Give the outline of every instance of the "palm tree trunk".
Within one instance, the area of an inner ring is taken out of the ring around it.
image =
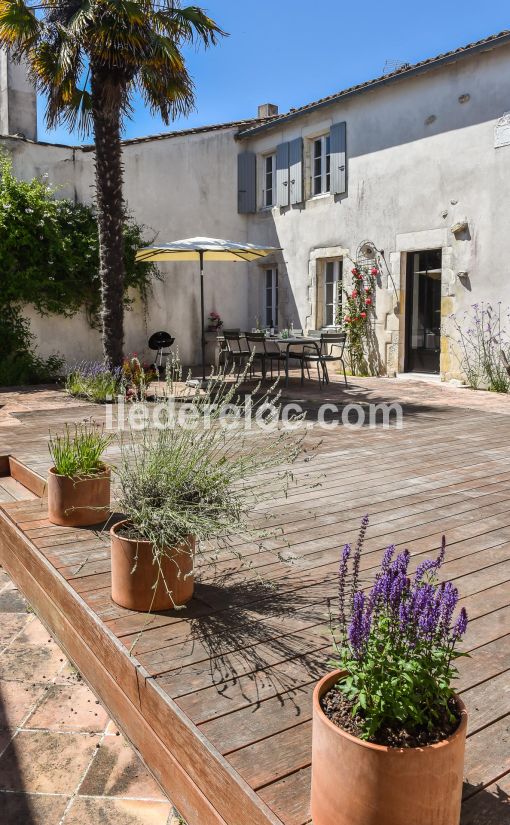
[[[124,214],[122,154],[120,130],[121,104],[121,86],[112,84],[111,75],[91,68],[92,113],[95,137],[95,171],[97,214],[99,241],[99,269],[101,288],[101,310],[102,338],[104,357],[111,369],[122,365],[124,336],[124,285],[125,275],[123,230]]]

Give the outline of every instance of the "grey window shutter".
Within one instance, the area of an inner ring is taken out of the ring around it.
[[[345,194],[347,187],[347,166],[346,143],[346,122],[341,122],[333,125],[330,132],[330,157],[331,179],[331,192],[334,194]]]
[[[277,146],[276,155],[276,170],[277,206],[282,207],[288,206],[290,201],[289,188],[289,143],[285,142]]]
[[[303,139],[300,137],[291,141],[289,145],[289,164],[290,186],[290,204],[300,204],[303,200]]]
[[[244,152],[238,155],[238,213],[252,213],[256,212],[256,156],[254,152]]]

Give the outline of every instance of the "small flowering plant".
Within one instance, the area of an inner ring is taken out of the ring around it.
[[[392,545],[385,551],[380,570],[370,591],[365,592],[358,587],[361,550],[369,520],[366,516],[362,522],[360,536],[353,552],[348,544],[343,549],[339,569],[339,627],[335,642],[335,657],[332,664],[348,672],[347,677],[337,683],[337,687],[352,704],[352,713],[362,719],[362,739],[372,739],[381,728],[413,730],[420,728],[431,730],[447,721],[452,725],[457,721],[454,711],[452,682],[456,674],[455,659],[462,655],[456,648],[466,631],[468,619],[464,607],[455,615],[459,597],[458,592],[451,582],[438,582],[438,574],[445,557],[445,540],[444,536],[438,557],[421,562],[413,575],[409,573],[411,555],[407,549],[398,554]]]
[[[219,329],[223,326],[223,322],[220,315],[216,311],[210,312],[208,317],[209,323],[209,327],[212,329]]]

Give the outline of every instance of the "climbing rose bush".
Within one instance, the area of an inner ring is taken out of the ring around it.
[[[456,674],[455,659],[462,655],[456,648],[466,631],[468,620],[464,607],[456,615],[459,593],[451,582],[438,583],[438,573],[444,561],[446,545],[444,536],[438,557],[421,562],[412,576],[409,572],[411,556],[407,549],[397,555],[394,546],[387,548],[371,591],[365,592],[358,587],[361,552],[368,523],[367,516],[362,521],[359,539],[353,552],[349,544],[344,547],[339,564],[339,627],[335,645],[336,654],[332,664],[348,671],[348,676],[336,686],[354,703],[353,714],[360,713],[364,721],[363,738],[370,739],[382,726],[414,728],[422,726],[432,729],[446,715],[453,723],[456,719],[451,710],[452,683]]]
[[[367,357],[366,352],[371,320],[374,310],[376,279],[379,272],[377,267],[367,267],[355,266],[352,270],[352,290],[344,290],[343,317],[338,317],[338,322],[342,323],[347,335],[347,343],[352,372],[356,375],[368,374]],[[340,300],[339,306],[343,305]]]

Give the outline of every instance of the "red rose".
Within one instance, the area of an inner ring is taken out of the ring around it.
[[[371,270],[371,275],[375,276],[378,275],[379,271],[377,267],[373,267]]]
[[[372,303],[372,299],[367,297],[366,302],[367,305],[371,305]]]
[[[356,298],[358,295],[358,293],[356,289],[354,290],[353,290],[352,294],[352,298]]]
[[[358,270],[357,268],[353,268],[351,271],[353,275],[357,275],[358,274]]]
[[[365,319],[367,317],[366,312],[361,312],[360,315],[361,318]]]
[[[365,286],[365,291],[366,293],[370,293],[371,291],[371,287],[369,286]]]

